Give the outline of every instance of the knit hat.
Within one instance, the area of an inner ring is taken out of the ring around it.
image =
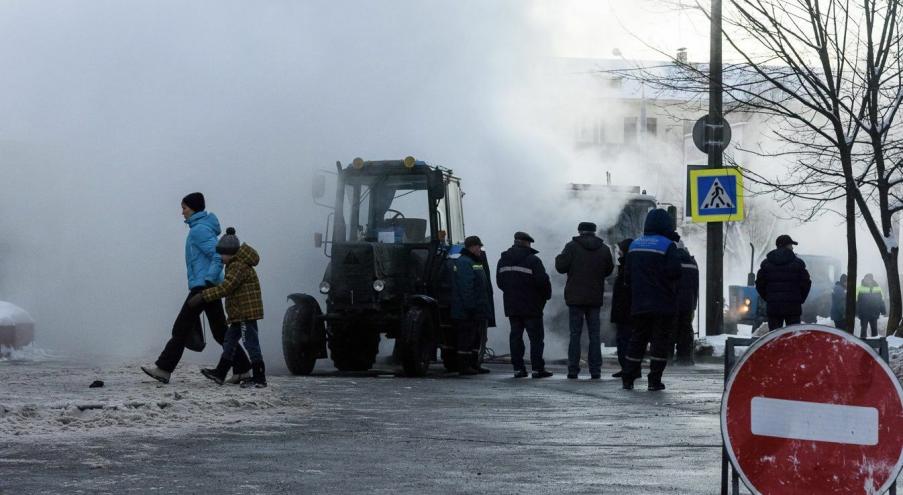
[[[240,242],[236,235],[236,230],[232,227],[228,227],[225,234],[221,237],[216,246],[216,252],[221,255],[235,255],[240,247]]]
[[[596,233],[597,227],[595,223],[589,222],[580,222],[578,226],[578,232],[587,232]]]
[[[182,199],[182,203],[195,212],[205,211],[205,199],[202,193],[198,192],[194,192],[187,195]]]

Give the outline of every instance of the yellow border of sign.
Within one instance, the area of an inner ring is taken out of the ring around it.
[[[691,170],[690,175],[691,217],[693,221],[698,223],[715,222],[740,221],[744,220],[743,177],[739,170],[732,168],[720,168],[718,169],[705,169]],[[732,176],[736,177],[737,189],[737,213],[730,215],[700,215],[698,209],[698,177],[710,177],[712,176]]]

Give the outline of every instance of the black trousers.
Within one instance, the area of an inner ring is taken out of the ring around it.
[[[669,357],[674,354],[677,361],[686,362],[693,362],[694,340],[694,333],[692,323],[695,315],[695,311],[687,312],[682,312],[677,315],[675,324],[673,328],[672,340],[673,344],[669,345]],[[675,345],[676,347],[676,355],[675,352]]]
[[[873,319],[864,319],[860,318],[860,334],[861,338],[867,338],[867,336],[876,337],[878,336],[877,323],[877,318]],[[868,334],[866,330],[870,330]]]
[[[225,313],[220,300],[202,304],[194,308],[188,306],[188,300],[194,295],[204,290],[204,286],[191,289],[173,325],[172,336],[165,346],[155,364],[159,368],[165,371],[172,372],[178,364],[184,352],[186,338],[193,332],[201,332],[201,312],[205,313],[210,324],[211,333],[215,341],[222,346],[227,328]],[[235,353],[233,363],[233,372],[237,374],[249,372],[250,368],[250,362],[243,348],[239,347]]]
[[[628,367],[624,373],[629,376],[639,376],[643,358],[648,344],[650,348],[650,371],[648,377],[650,383],[660,382],[668,360],[668,349],[671,342],[672,327],[675,323],[675,316],[642,315],[633,317],[634,327],[626,359]]]
[[[510,324],[511,328],[509,338],[512,365],[515,371],[525,370],[524,356],[525,352],[525,347],[523,337],[525,329],[530,342],[530,353],[531,367],[533,371],[539,371],[544,369],[543,350],[544,352],[544,326],[542,317],[509,317]]]
[[[478,364],[477,361],[481,346],[483,320],[456,320],[453,321],[457,337],[457,352],[459,364],[463,366],[469,366],[474,367]]]
[[[628,368],[626,357],[628,352],[633,331],[633,323],[615,323],[616,331],[617,359],[622,372]]]
[[[801,315],[784,315],[774,316],[768,315],[768,322],[769,330],[773,330],[787,326],[798,324],[801,322]]]

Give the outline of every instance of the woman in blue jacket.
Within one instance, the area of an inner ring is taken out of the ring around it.
[[[186,240],[185,255],[189,292],[173,326],[171,339],[167,343],[154,366],[140,367],[144,372],[163,383],[168,383],[172,372],[179,362],[186,347],[202,332],[200,318],[201,312],[205,313],[210,324],[211,333],[216,341],[222,345],[227,326],[222,303],[218,300],[192,307],[188,304],[188,300],[205,289],[217,285],[223,281],[223,263],[215,249],[221,229],[217,217],[212,213],[205,211],[205,200],[203,194],[197,192],[186,195],[181,204],[183,216],[190,229]],[[233,376],[229,383],[238,383],[241,379],[249,377],[250,363],[244,350],[239,348],[233,361]]]

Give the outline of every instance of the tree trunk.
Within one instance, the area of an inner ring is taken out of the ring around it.
[[[855,326],[856,296],[857,280],[857,260],[855,200],[853,193],[849,190],[850,186],[848,181],[847,191],[845,199],[846,207],[847,251],[847,274],[848,278],[846,290],[846,296],[845,313],[844,317],[846,330],[854,334]]]
[[[898,267],[899,249],[895,247],[884,259],[886,273],[888,284],[888,322],[886,331],[886,335],[890,335],[903,336],[903,328],[900,324],[903,313],[903,292],[901,292],[901,284],[900,275],[897,268]]]

